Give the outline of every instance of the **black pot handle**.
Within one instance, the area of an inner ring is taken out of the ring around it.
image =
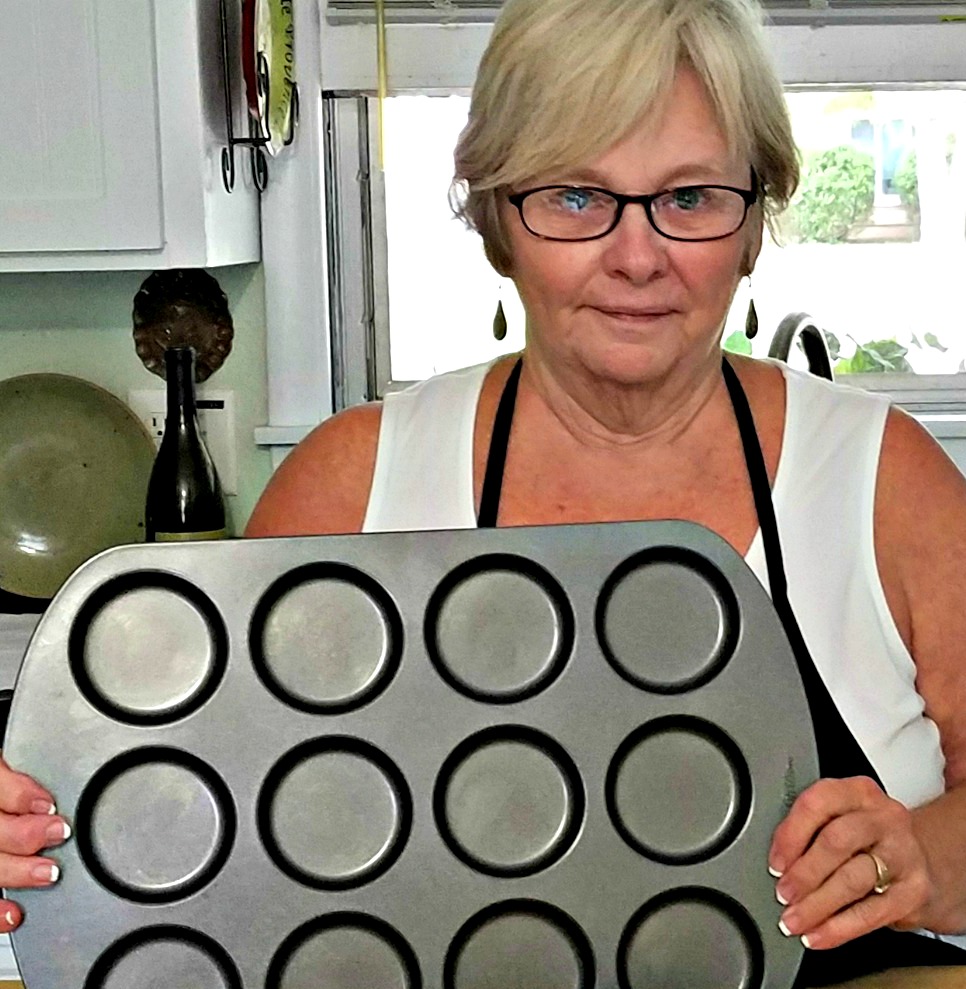
[[[806,313],[791,313],[782,320],[769,346],[769,356],[786,362],[791,351],[799,337],[806,356],[810,372],[828,380],[834,380],[829,349],[824,333],[811,316]]]

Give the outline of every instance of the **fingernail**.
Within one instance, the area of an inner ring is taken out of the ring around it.
[[[789,937],[793,935],[792,934],[785,924],[783,920],[779,920],[778,925],[779,929],[785,937]]]
[[[769,865],[768,870],[769,873],[772,877],[777,879],[782,877],[783,871],[776,869]]]
[[[789,902],[776,887],[775,893],[776,899],[779,904],[783,906],[787,906]]]
[[[808,949],[812,949],[812,944],[808,936],[809,935],[802,935],[800,940],[804,947]]]
[[[16,920],[13,912],[8,910],[4,915],[3,919],[8,926],[13,927],[16,925]]]
[[[56,808],[54,804],[47,800],[38,799],[32,802],[31,807],[31,812],[35,814],[41,814],[52,815],[56,813]]]
[[[32,876],[36,879],[53,884],[58,880],[60,873],[59,867],[55,864],[43,864],[35,867],[32,871]]]
[[[46,839],[53,844],[58,844],[66,840],[71,836],[72,832],[70,827],[66,821],[59,821],[50,825],[46,831]]]

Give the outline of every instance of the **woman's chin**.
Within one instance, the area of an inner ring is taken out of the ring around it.
[[[646,385],[659,382],[680,365],[683,355],[669,352],[666,348],[657,348],[638,343],[613,345],[581,355],[581,363],[591,375],[600,380],[622,386]]]

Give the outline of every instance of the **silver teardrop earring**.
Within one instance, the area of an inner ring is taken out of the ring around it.
[[[749,303],[745,325],[745,334],[748,340],[754,339],[757,335],[759,327],[758,318],[753,296],[751,289],[751,276],[748,274],[749,294]]]
[[[498,341],[502,341],[506,337],[508,329],[507,322],[502,304],[502,298],[499,298],[497,307],[492,326],[494,338]]]

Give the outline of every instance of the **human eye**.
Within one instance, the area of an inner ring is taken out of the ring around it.
[[[657,229],[666,235],[680,240],[705,240],[728,236],[740,227],[747,212],[747,205],[741,192],[730,188],[710,185],[679,187],[660,194],[652,202],[651,219]]]
[[[703,186],[691,186],[671,190],[661,198],[661,205],[666,208],[688,213],[710,208],[714,205],[713,200],[713,190]]]
[[[579,187],[559,187],[547,191],[547,205],[559,212],[574,215],[584,216],[608,208],[608,197],[596,190]]]

